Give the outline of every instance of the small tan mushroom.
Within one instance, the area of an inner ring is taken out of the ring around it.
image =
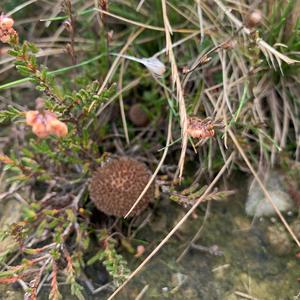
[[[99,210],[109,215],[119,216],[121,217],[126,215],[144,189],[151,176],[151,172],[143,163],[128,157],[121,157],[107,162],[104,166],[97,169],[93,175],[89,186],[89,190],[91,199]],[[130,216],[137,215],[147,207],[149,203],[154,197],[155,188],[153,183],[149,188],[146,193],[132,212]]]
[[[143,109],[142,104],[141,106],[138,102],[130,107],[129,113],[129,117],[132,123],[137,126],[140,127],[146,126],[149,122],[149,119],[146,113]]]

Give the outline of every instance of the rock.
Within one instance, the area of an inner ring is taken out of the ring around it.
[[[290,211],[294,209],[294,203],[290,196],[286,191],[284,187],[283,182],[280,175],[278,171],[270,171],[265,177],[264,183],[274,203],[281,212],[286,212]],[[250,186],[246,203],[246,214],[250,216],[262,217],[263,216],[271,216],[276,215],[276,213],[270,202],[268,200],[256,181],[254,179]]]
[[[286,255],[290,253],[292,249],[292,243],[290,239],[289,235],[285,229],[282,225],[273,225],[268,228],[267,233],[267,237],[269,244],[271,247],[274,253],[278,255]]]

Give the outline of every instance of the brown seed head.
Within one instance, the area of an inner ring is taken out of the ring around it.
[[[149,121],[148,117],[146,113],[143,109],[141,105],[138,102],[130,107],[129,113],[129,117],[132,123],[137,126],[142,127],[147,125]]]
[[[215,135],[214,127],[213,123],[209,119],[207,120],[202,120],[196,117],[188,117],[187,124],[187,134],[193,138],[197,138],[200,139],[212,137]]]
[[[121,217],[126,215],[140,195],[151,177],[151,173],[147,167],[142,163],[128,157],[123,157],[111,160],[102,167],[98,168],[93,175],[89,187],[90,197],[98,209],[109,215],[119,216]],[[148,204],[154,197],[154,183],[149,188],[144,196],[132,212],[130,216],[137,215],[146,208]]]

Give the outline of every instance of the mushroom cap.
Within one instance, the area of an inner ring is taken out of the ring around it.
[[[146,165],[134,159],[127,157],[121,157],[107,162],[103,167],[99,167],[94,173],[89,186],[89,190],[91,199],[99,210],[109,215],[120,216],[125,216],[138,198],[144,189],[151,177],[151,172],[146,166]],[[143,197],[131,213],[130,216],[137,215],[146,208],[148,204],[154,197],[155,188],[153,183],[151,185]]]

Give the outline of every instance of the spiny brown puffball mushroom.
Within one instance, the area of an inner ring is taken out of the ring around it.
[[[143,163],[128,157],[121,157],[107,162],[104,166],[97,169],[93,175],[89,187],[90,197],[98,209],[108,215],[120,216],[121,217],[126,215],[144,189],[151,176],[151,172]],[[149,188],[146,193],[131,213],[131,216],[137,215],[146,208],[148,204],[154,197],[155,188],[153,183]]]
[[[132,123],[137,126],[141,127],[145,126],[149,123],[149,119],[146,113],[143,109],[141,105],[138,102],[130,107],[129,113],[129,117]]]

